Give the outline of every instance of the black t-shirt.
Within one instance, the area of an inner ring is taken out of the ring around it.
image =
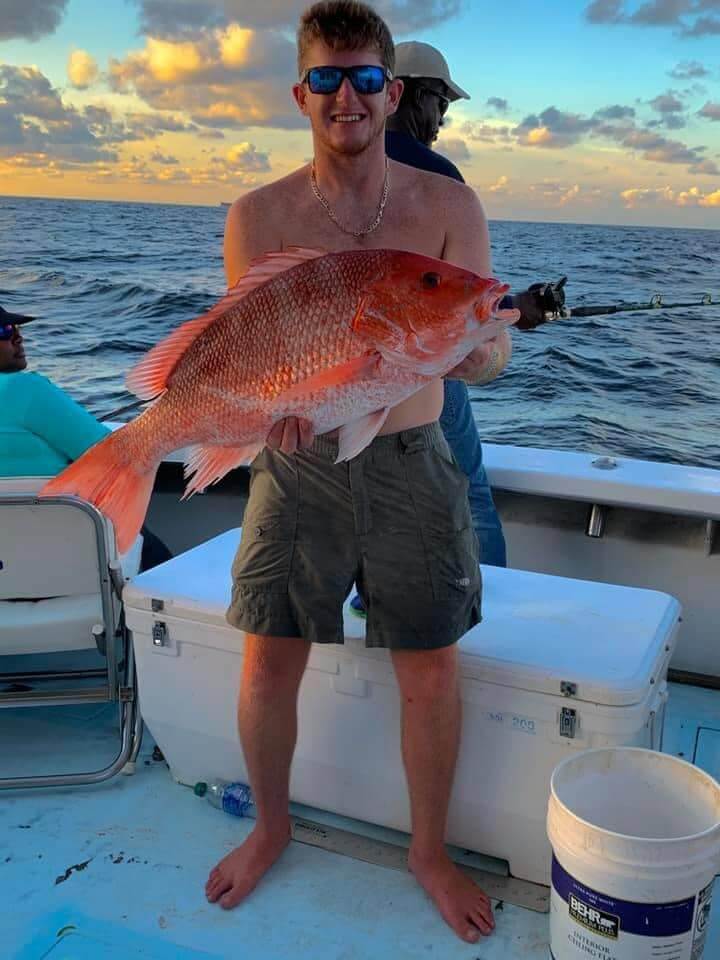
[[[431,149],[408,134],[396,131],[386,130],[385,141],[387,156],[396,161],[417,168],[444,175],[459,181],[465,182],[461,173],[451,161]]]

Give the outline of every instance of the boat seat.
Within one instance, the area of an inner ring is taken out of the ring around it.
[[[29,504],[24,512],[16,509],[8,516],[3,515],[2,538],[0,542],[0,645],[0,655],[20,655],[91,649],[97,648],[96,637],[102,636],[103,616],[95,548],[88,549],[87,539],[94,541],[91,519],[85,518],[85,528],[74,510],[38,515],[36,508]],[[139,572],[142,543],[141,535],[126,554],[117,557],[111,523],[103,517],[110,564],[117,563],[124,582]],[[50,478],[44,477],[0,478],[0,499],[5,494],[36,494]],[[12,564],[8,566],[2,555],[12,545]],[[114,622],[116,627],[120,609],[119,604],[114,604]],[[68,566],[67,557],[74,557],[73,565]]]
[[[134,659],[125,626],[122,605],[122,589],[129,576],[138,571],[142,541],[136,542],[126,558],[118,557],[112,524],[92,505],[74,496],[38,497],[37,493],[48,478],[3,478],[0,482],[0,708],[86,703],[120,702],[121,742],[117,760],[103,771],[83,774],[25,778],[21,780],[0,779],[0,787],[73,784],[104,779],[124,766],[139,745],[141,723],[136,705]],[[91,669],[86,656],[82,668],[59,668],[57,654],[98,650],[103,658],[94,657]]]

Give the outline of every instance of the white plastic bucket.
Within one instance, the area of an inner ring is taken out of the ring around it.
[[[588,750],[566,759],[553,771],[547,825],[553,852],[550,931],[551,955],[557,960],[701,960],[709,922],[713,878],[720,868],[720,785],[708,774],[684,761],[665,754],[638,748]]]

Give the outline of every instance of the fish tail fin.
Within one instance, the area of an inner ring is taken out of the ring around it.
[[[131,546],[138,534],[145,518],[159,462],[148,469],[142,469],[128,453],[128,433],[134,424],[127,424],[87,450],[83,455],[45,485],[40,492],[40,496],[52,496],[60,494],[75,495],[97,507],[113,523],[119,553],[125,553]]]

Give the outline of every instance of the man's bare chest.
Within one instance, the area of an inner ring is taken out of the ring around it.
[[[328,215],[319,203],[315,206],[302,205],[278,223],[279,240],[281,248],[298,245],[334,252],[347,250],[390,249],[407,250],[438,258],[442,258],[446,237],[446,228],[441,218],[429,216],[425,210],[401,208],[397,203],[394,210],[388,210],[380,224],[376,229],[362,237],[355,237],[341,229]],[[343,224],[351,229],[360,228],[363,224]]]

